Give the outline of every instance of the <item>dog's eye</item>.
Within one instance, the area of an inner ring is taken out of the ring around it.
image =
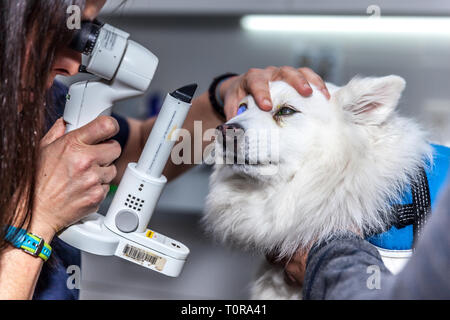
[[[280,108],[275,115],[278,116],[286,116],[291,115],[297,112],[299,112],[298,111],[292,108],[287,106],[284,106]]]
[[[239,106],[237,113],[237,115],[239,115],[246,111],[248,107],[246,103],[241,103]]]

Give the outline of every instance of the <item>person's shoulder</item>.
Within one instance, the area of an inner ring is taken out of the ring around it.
[[[52,93],[55,103],[63,104],[63,108],[65,103],[68,91],[68,87],[61,82],[56,80],[55,80],[51,88]]]
[[[48,130],[57,119],[63,116],[66,101],[66,97],[68,92],[68,87],[61,82],[55,80],[50,89],[49,93],[51,96],[50,102],[47,106],[46,111],[46,126]]]

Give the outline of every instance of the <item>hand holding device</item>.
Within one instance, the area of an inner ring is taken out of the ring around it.
[[[161,174],[176,140],[176,130],[182,127],[190,107],[197,85],[190,85],[177,90],[167,96],[162,108],[138,163],[129,163],[106,216],[95,213],[66,229],[60,236],[66,242],[84,251],[99,255],[114,255],[169,276],[179,276],[190,250],[184,244],[147,228],[148,224],[167,179]],[[101,115],[109,115],[114,102],[143,94],[149,86],[157,67],[158,59],[147,49],[128,39],[128,34],[110,26],[95,22],[85,24],[72,43],[72,47],[86,55],[87,60],[81,71],[89,72],[103,79],[85,81],[72,85],[69,91],[64,117],[69,132],[86,124]]]

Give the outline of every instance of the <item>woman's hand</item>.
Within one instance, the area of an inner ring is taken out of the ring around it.
[[[303,286],[304,279],[306,270],[306,264],[309,250],[299,250],[289,259],[278,260],[273,256],[269,256],[271,255],[266,256],[267,260],[272,264],[278,265],[284,268],[285,278],[286,283],[292,286]]]
[[[315,242],[315,241],[300,250],[300,247],[290,259],[276,260],[276,252],[272,255],[267,255],[266,258],[269,262],[273,264],[278,265],[284,268],[285,276],[285,282],[290,285],[297,286],[303,286],[304,280],[306,273],[307,260],[309,253]],[[359,237],[363,238],[363,232],[356,227],[349,228],[349,232]]]
[[[117,134],[119,127],[117,122],[114,118],[102,116],[83,127],[64,136],[65,126],[63,119],[57,121],[41,142],[41,152],[38,167],[32,218],[29,229],[39,234],[53,234],[76,222],[88,214],[95,212],[109,191],[109,184],[116,175],[116,168],[112,163],[121,155],[121,149],[119,143],[113,140],[106,141]]]
[[[220,86],[220,95],[225,102],[225,106],[224,110],[227,120],[233,117],[237,114],[238,106],[239,102],[246,96],[250,94],[254,97],[257,104],[262,110],[267,111],[272,110],[272,104],[269,87],[269,82],[272,81],[282,80],[289,84],[298,91],[301,95],[306,97],[312,94],[313,91],[310,85],[311,84],[318,88],[329,99],[330,95],[326,86],[322,78],[309,68],[301,68],[297,69],[288,66],[278,67],[271,66],[264,69],[251,69],[245,74],[228,79]]]

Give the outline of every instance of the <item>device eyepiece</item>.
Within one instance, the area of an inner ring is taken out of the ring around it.
[[[85,55],[90,55],[92,52],[98,39],[102,25],[97,22],[92,22],[82,22],[80,30],[76,31],[72,40],[69,46],[72,49]]]

